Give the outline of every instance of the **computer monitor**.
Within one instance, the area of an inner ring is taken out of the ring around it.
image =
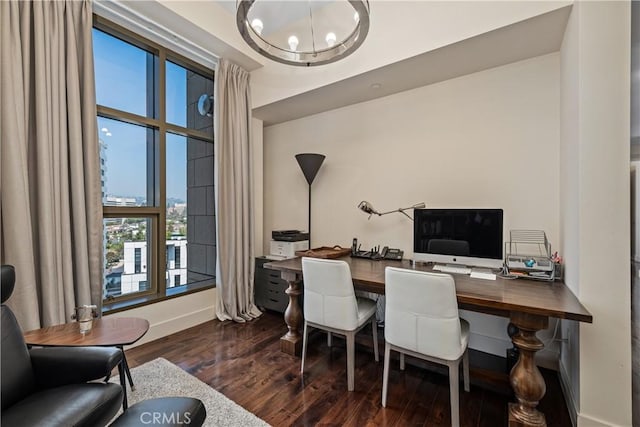
[[[436,209],[414,209],[414,261],[429,262],[496,268],[500,268],[503,263],[503,209]]]

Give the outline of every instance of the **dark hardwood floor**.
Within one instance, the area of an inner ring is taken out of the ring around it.
[[[126,351],[131,368],[161,356],[174,363],[274,426],[311,426],[316,425],[357,426],[370,425],[393,426],[450,426],[449,388],[448,377],[438,372],[413,366],[408,356],[406,371],[400,371],[397,360],[391,362],[388,402],[387,408],[381,407],[381,396],[383,361],[375,363],[370,343],[370,334],[365,330],[358,334],[361,339],[356,347],[355,392],[348,392],[346,381],[346,360],[344,340],[336,338],[331,349],[326,346],[326,334],[318,332],[311,335],[304,376],[300,375],[300,359],[280,352],[278,339],[287,331],[281,314],[267,312],[257,320],[246,324],[212,321]],[[491,381],[491,375],[474,378],[474,373],[483,370],[473,369],[471,393],[460,392],[460,417],[462,426],[505,426],[507,422],[507,405],[512,399],[506,381]],[[572,426],[555,372],[543,370],[548,392],[538,407],[545,413],[549,426]],[[485,379],[489,379],[488,388],[477,384]],[[472,355],[471,361],[483,359]],[[507,378],[499,372],[495,377]]]

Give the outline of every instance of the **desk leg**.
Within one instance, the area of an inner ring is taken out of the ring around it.
[[[544,344],[536,337],[536,332],[548,328],[548,317],[523,313],[511,312],[511,322],[519,328],[519,332],[511,338],[513,342],[520,352],[518,360],[510,374],[510,382],[518,402],[509,404],[509,427],[531,426],[542,427],[547,426],[545,416],[536,407],[546,392],[546,386],[545,381],[535,363],[535,353],[543,348]]]
[[[284,315],[284,320],[288,327],[288,331],[280,340],[280,348],[282,352],[292,355],[301,355],[302,337],[299,331],[303,318],[302,311],[299,304],[299,297],[302,292],[300,288],[300,279],[295,273],[289,272],[282,272],[282,278],[288,282],[289,288],[285,291],[289,298],[289,302]]]

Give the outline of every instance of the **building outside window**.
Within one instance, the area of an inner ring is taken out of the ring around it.
[[[97,103],[104,226],[104,296],[107,301],[150,295],[165,296],[167,289],[179,286],[207,286],[215,283],[216,255],[215,240],[213,123],[212,112],[198,109],[198,99],[213,95],[213,71],[191,61],[99,17],[94,17],[93,37]]]
[[[141,265],[142,260],[141,253],[141,247],[136,247],[138,248],[134,248],[134,273],[137,274],[141,273],[142,270]],[[126,241],[125,246],[132,246],[130,245],[134,242],[127,242]],[[146,242],[145,241],[144,246],[146,246]],[[125,252],[126,254],[126,250],[125,248]],[[126,256],[125,259],[126,261]]]

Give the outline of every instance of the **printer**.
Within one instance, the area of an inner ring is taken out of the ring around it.
[[[309,250],[309,233],[298,230],[274,230],[272,233],[272,239],[270,243],[270,255],[280,258],[292,258],[296,256],[295,251]]]

